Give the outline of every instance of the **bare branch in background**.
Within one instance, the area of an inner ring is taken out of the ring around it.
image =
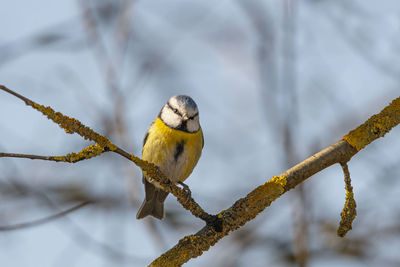
[[[343,15],[339,17],[332,12],[331,9],[321,9],[326,16],[325,17],[330,20],[332,24],[343,39],[353,50],[355,54],[357,54],[383,75],[384,75],[398,82],[400,78],[400,70],[397,65],[393,64],[390,61],[394,58],[382,59],[381,56],[376,52],[372,52],[377,45],[376,42],[380,40],[379,38],[371,39],[369,31],[371,31],[366,25],[362,28],[353,27],[354,21],[361,20],[360,13],[363,13],[363,7],[357,4],[356,1],[340,1],[339,8],[346,12],[346,16]],[[361,22],[356,25],[365,25]],[[351,24],[347,22],[351,20]]]
[[[5,67],[6,63],[10,63],[22,57],[38,51],[53,51],[64,52],[70,50],[74,51],[77,50],[82,50],[84,46],[81,38],[74,36],[75,31],[70,30],[77,25],[75,22],[76,18],[70,18],[48,28],[46,28],[34,34],[11,41],[6,39],[6,42],[0,44],[0,67]]]
[[[278,72],[279,74],[277,55],[277,34],[275,28],[275,23],[263,2],[250,0],[248,1],[241,1],[237,1],[237,5],[242,8],[246,17],[252,24],[256,34],[257,44],[255,58],[259,74],[260,94],[264,104],[262,105],[265,115],[269,122],[275,124],[272,128],[281,127],[280,122],[280,115],[277,111],[279,107],[277,105],[277,92],[279,88]]]
[[[280,73],[280,80],[278,96],[280,96],[279,109],[282,114],[281,121],[281,132],[280,136],[283,136],[283,149],[286,162],[285,161],[286,169],[300,161],[297,145],[299,144],[299,140],[295,140],[296,134],[299,128],[298,121],[299,108],[298,107],[298,98],[297,47],[297,27],[298,21],[297,0],[283,0],[282,43],[282,57],[283,61]],[[306,202],[307,191],[302,183],[295,190],[294,200],[292,206],[292,225],[294,234],[293,239],[294,253],[295,259],[300,267],[307,267],[309,259],[308,250],[309,231],[308,210]]]
[[[37,220],[24,223],[15,224],[11,225],[0,225],[0,231],[10,231],[28,228],[31,227],[37,226],[51,222],[77,210],[92,203],[93,202],[87,201],[86,201],[59,213],[40,219]]]
[[[107,86],[110,90],[110,95],[115,94],[120,94],[119,90],[117,72],[116,74],[115,68],[104,43],[103,42],[99,30],[98,31],[96,20],[93,13],[95,12],[90,7],[89,0],[79,0],[79,4],[81,5],[83,11],[82,14],[82,18],[87,33],[88,43],[94,47],[95,57],[98,61],[98,65],[101,69],[105,79]]]

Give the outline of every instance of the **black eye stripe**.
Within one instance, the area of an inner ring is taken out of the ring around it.
[[[175,113],[181,116],[183,115],[178,111],[180,110],[177,109],[172,107],[170,103],[168,101],[167,103],[168,107]]]
[[[179,110],[173,107],[172,106],[169,101],[168,103],[167,101],[167,106],[176,114],[182,117],[183,116],[179,111]],[[198,116],[198,112],[196,113],[192,116],[187,119],[191,119],[191,120]]]
[[[190,117],[189,118],[189,119],[193,119],[198,116],[198,111],[197,113]]]

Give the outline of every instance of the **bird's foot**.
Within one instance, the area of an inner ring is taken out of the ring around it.
[[[189,186],[182,182],[178,182],[182,187],[186,197],[186,203],[188,202],[191,197],[191,189],[190,191]]]

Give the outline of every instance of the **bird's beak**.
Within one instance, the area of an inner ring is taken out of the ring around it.
[[[189,119],[188,115],[185,113],[184,112],[183,116],[182,116],[185,121]]]

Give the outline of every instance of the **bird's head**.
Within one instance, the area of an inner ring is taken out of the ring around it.
[[[170,98],[161,110],[159,116],[163,122],[167,125],[172,128],[177,129],[191,133],[196,132],[200,129],[198,108],[196,104],[192,98],[186,95],[178,95]]]

